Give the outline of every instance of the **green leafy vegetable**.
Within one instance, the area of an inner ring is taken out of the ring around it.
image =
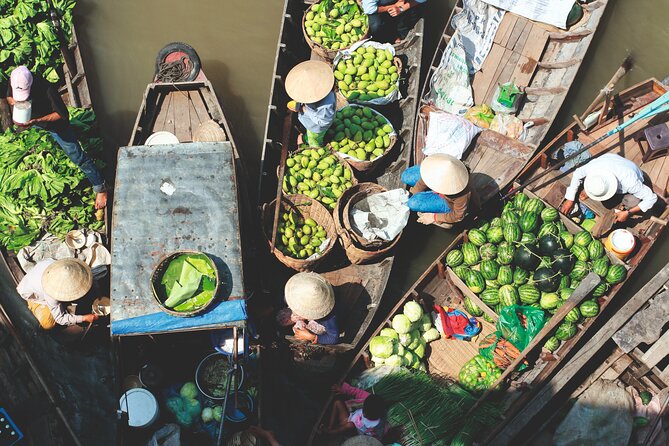
[[[171,260],[161,279],[161,283],[164,287],[166,299],[163,305],[176,311],[193,311],[206,305],[213,297],[216,286],[216,278],[213,263],[205,254],[182,254]]]

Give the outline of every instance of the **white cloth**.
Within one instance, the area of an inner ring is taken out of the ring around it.
[[[17,291],[22,298],[26,300],[32,299],[41,304],[46,305],[49,309],[56,323],[60,325],[74,325],[78,323],[84,322],[84,317],[80,315],[74,315],[67,312],[66,305],[50,297],[44,290],[41,283],[43,274],[47,267],[56,260],[50,259],[46,259],[37,263],[24,277],[17,286]]]
[[[354,228],[365,238],[371,241],[380,239],[389,241],[394,239],[404,228],[408,222],[410,214],[410,209],[406,204],[409,198],[409,193],[404,189],[394,189],[383,193],[375,194],[361,200],[353,206],[350,212],[353,222]]]
[[[605,154],[590,161],[585,165],[579,168],[574,171],[570,185],[567,189],[565,195],[565,199],[574,201],[580,185],[588,174],[600,170],[608,170],[614,174],[618,182],[617,194],[632,194],[641,201],[638,205],[643,213],[651,209],[657,200],[657,196],[649,187],[644,184],[644,178],[643,173],[639,167],[631,161],[615,154]]]

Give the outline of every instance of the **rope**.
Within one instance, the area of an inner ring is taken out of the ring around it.
[[[182,56],[179,61],[167,62],[162,62],[159,67],[156,77],[159,82],[168,83],[182,82],[187,81],[193,67],[192,62],[184,56]]]

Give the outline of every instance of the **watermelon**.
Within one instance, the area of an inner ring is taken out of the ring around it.
[[[479,317],[483,315],[483,311],[473,302],[471,298],[467,297],[465,297],[463,302],[466,312],[475,317]]]
[[[548,256],[542,256],[538,267],[541,268],[552,268],[553,262],[553,261],[552,257]]]
[[[485,232],[490,226],[490,222],[486,220],[485,219],[481,225],[480,225],[478,229],[483,232],[485,233]]]
[[[557,293],[547,293],[543,292],[545,293],[541,293],[540,301],[539,302],[542,309],[548,310],[552,309],[557,308],[561,301]]]
[[[581,280],[572,279],[571,286],[569,286],[573,289],[577,289],[581,282]]]
[[[502,242],[498,247],[498,254],[497,261],[502,265],[507,265],[513,262],[514,258],[515,249],[512,244],[506,242]]]
[[[532,245],[523,245],[521,244],[515,251],[513,258],[514,264],[519,267],[528,271],[533,270],[538,266],[540,260],[537,248]]]
[[[530,275],[528,271],[521,268],[516,268],[514,269],[513,278],[513,284],[517,286],[522,285],[528,282]]]
[[[561,300],[565,301],[568,300],[571,295],[574,291],[574,289],[572,288],[563,288],[559,289],[558,294]]]
[[[547,310],[550,314],[554,314],[557,313],[558,309],[564,304],[564,301],[559,299],[555,308]]]
[[[497,289],[490,289],[488,288],[481,293],[480,297],[483,302],[490,307],[496,306],[500,301],[499,295]]]
[[[571,283],[571,280],[569,276],[567,275],[561,276],[559,288],[561,289],[564,288],[569,288]]]
[[[499,289],[500,285],[496,280],[494,280],[486,279],[486,289],[495,289],[495,290]]]
[[[555,337],[559,340],[563,341],[567,340],[571,338],[576,334],[577,328],[573,323],[569,322],[562,322],[558,327],[555,333]]]
[[[547,292],[553,292],[557,290],[559,286],[560,281],[559,274],[550,268],[540,268],[535,271],[533,277],[533,281],[538,288],[542,291]]]
[[[627,271],[623,265],[616,264],[610,266],[605,278],[606,282],[612,285],[617,284],[625,280],[627,273]]]
[[[522,234],[520,242],[522,244],[535,244],[537,239],[535,234],[530,232],[526,232]]]
[[[571,279],[579,281],[583,279],[588,273],[588,266],[586,262],[578,260],[574,264],[574,266],[570,274]],[[576,288],[576,284],[572,283],[571,287]]]
[[[557,210],[554,208],[550,207],[546,207],[546,208],[542,210],[540,215],[542,220],[545,222],[552,222],[556,220],[557,220],[559,215]]]
[[[586,230],[583,230],[574,235],[574,244],[584,247],[587,247],[590,243],[592,241],[592,237],[590,233]]]
[[[552,353],[556,351],[559,347],[561,343],[561,341],[554,336],[552,336],[544,343],[543,347],[547,350]]]
[[[523,212],[533,212],[539,214],[542,212],[545,207],[544,203],[540,199],[536,198],[530,198],[525,204],[523,208]]]
[[[484,232],[478,229],[471,229],[468,233],[468,237],[470,242],[477,246],[481,246],[487,242],[486,236]]]
[[[503,220],[499,217],[495,217],[491,220],[490,225],[490,227],[502,227],[503,225]]]
[[[497,248],[494,244],[490,243],[487,243],[480,247],[479,252],[480,256],[482,260],[488,260],[493,259],[497,257]]]
[[[601,241],[595,239],[590,242],[587,247],[589,253],[590,259],[594,260],[603,257],[605,253],[604,246]]]
[[[497,279],[500,268],[500,266],[497,261],[493,260],[483,260],[480,264],[480,272],[484,279],[493,280]]]
[[[518,287],[518,292],[520,301],[524,304],[531,304],[539,301],[541,294],[539,290],[533,285],[529,284],[525,284]]]
[[[580,312],[578,308],[579,307],[575,307],[567,313],[564,320],[575,324],[576,323],[580,320],[581,316]]]
[[[453,267],[453,271],[459,279],[460,278],[464,282],[466,278],[470,269],[467,266],[461,265],[454,268]]]
[[[508,242],[516,242],[520,241],[521,236],[522,232],[518,224],[516,223],[508,223],[503,227],[503,231],[504,239]]]
[[[528,196],[521,192],[520,192],[514,196],[513,201],[514,207],[519,210],[523,210],[523,209],[529,198]]]
[[[501,217],[505,225],[506,224],[513,223],[517,224],[519,222],[520,218],[519,214],[516,212],[512,210],[505,210],[504,212],[503,210]]]
[[[465,280],[466,284],[471,291],[477,294],[482,292],[485,288],[485,280],[480,272],[475,270],[470,270]]]
[[[531,212],[527,212],[522,214],[520,219],[518,223],[520,228],[524,232],[534,232],[539,225],[539,215],[535,213]]]
[[[514,286],[510,285],[502,285],[498,291],[499,296],[500,300],[500,305],[505,307],[518,304],[519,300],[518,292]]]
[[[599,297],[603,296],[608,292],[609,286],[606,282],[602,282],[592,291],[592,296],[596,298]]]
[[[538,246],[540,254],[551,256],[557,250],[561,248],[561,244],[560,240],[558,236],[553,234],[545,234],[539,238]]]
[[[589,260],[589,254],[588,249],[584,247],[577,244],[575,244],[571,247],[571,251],[577,259],[581,261],[586,262]]]
[[[561,231],[559,234],[560,237],[564,246],[564,247],[568,249],[572,247],[574,242],[574,237],[570,232],[566,231]]]
[[[495,323],[495,320],[489,316],[487,315],[489,314],[484,313],[482,317],[487,322],[493,324]]]
[[[597,316],[599,312],[599,306],[595,299],[591,299],[585,301],[580,304],[579,308],[581,315],[585,318],[589,318]]]
[[[497,278],[497,282],[501,285],[509,285],[513,283],[513,271],[511,267],[507,265],[504,265],[499,268],[499,272]]]
[[[469,266],[475,265],[480,261],[480,257],[478,247],[472,243],[468,242],[467,243],[463,243],[462,247],[463,259],[465,264]]]
[[[609,268],[609,260],[605,257],[596,259],[591,263],[592,271],[599,275],[600,277],[605,278],[607,275]]]
[[[526,305],[533,308],[536,308],[541,309],[541,308],[538,302],[533,303]]]
[[[464,260],[464,257],[462,251],[458,249],[454,249],[446,255],[445,264],[453,268],[462,264]]]
[[[573,267],[575,260],[574,255],[569,251],[565,249],[558,249],[553,252],[553,268],[566,275],[570,273]],[[568,276],[563,276],[563,278],[566,277]]]
[[[537,236],[539,238],[543,237],[544,235],[551,234],[558,236],[559,236],[559,230],[555,223],[551,222],[546,222],[541,225],[538,233]]]
[[[503,230],[501,224],[501,219],[500,221],[500,226],[491,226],[486,232],[486,237],[488,241],[494,244],[498,244],[504,239]]]

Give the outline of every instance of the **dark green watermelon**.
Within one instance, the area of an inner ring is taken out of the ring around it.
[[[529,271],[533,270],[537,267],[540,262],[540,258],[538,250],[535,246],[531,245],[523,245],[521,244],[515,251],[513,258],[513,261],[516,266]]]
[[[493,280],[497,279],[500,268],[500,266],[496,260],[483,260],[480,264],[480,271],[484,279]]]
[[[569,274],[573,267],[576,259],[571,252],[565,249],[558,249],[553,252],[553,267],[563,274]],[[563,277],[567,277],[567,281],[568,279],[567,275]]]
[[[518,223],[520,228],[524,232],[534,232],[539,225],[539,215],[535,213],[531,212],[527,212],[522,214]]]
[[[554,252],[562,247],[558,236],[553,234],[546,234],[539,238],[538,244],[539,252],[544,255],[552,256]]]
[[[559,286],[560,280],[559,274],[550,268],[540,268],[535,271],[533,277],[533,281],[539,290],[546,292],[553,292],[557,290]]]

